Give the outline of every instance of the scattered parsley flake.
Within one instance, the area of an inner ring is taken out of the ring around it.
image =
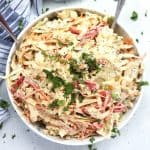
[[[118,134],[120,137],[120,132],[117,127],[114,127],[111,132],[112,133],[111,138],[115,138]]]
[[[110,17],[109,17],[107,21],[110,27],[111,27],[112,24],[114,20],[114,17],[112,16]]]
[[[64,107],[63,110],[64,111],[68,111],[69,107],[69,105],[68,105]]]
[[[20,19],[18,22],[18,26],[19,30],[22,30],[23,28],[23,19]]]
[[[78,98],[80,103],[82,103],[84,99],[84,95],[83,97],[81,93],[78,93]]]
[[[48,107],[51,108],[59,107],[60,106],[64,106],[65,102],[65,100],[60,100],[56,99],[56,100],[51,103],[50,103]]]
[[[6,137],[6,133],[4,133],[2,137],[4,139]]]
[[[88,145],[89,150],[98,150],[95,148],[93,148],[93,144],[95,140],[94,136],[93,138],[92,136],[89,140],[91,144]]]
[[[74,75],[73,80],[77,80],[81,78],[83,78],[83,74],[82,70],[79,69],[79,64],[78,66],[77,60],[73,59],[72,59],[69,64],[70,64],[69,68],[70,74],[73,74]]]
[[[65,92],[64,93],[65,98],[66,97],[71,94],[72,94],[72,93],[74,89],[74,87],[72,83],[69,83],[65,84],[64,88],[65,86],[64,90]]]
[[[149,84],[149,82],[147,81],[141,81],[137,83],[138,85],[138,89],[140,90],[142,86],[148,86]]]
[[[3,127],[3,123],[4,122],[0,123],[0,131]]]
[[[148,13],[146,9],[144,16],[145,14],[145,17],[147,17],[147,13]]]
[[[16,136],[14,133],[11,138],[14,139]]]
[[[136,39],[136,42],[139,43],[139,39]]]
[[[0,108],[7,109],[9,107],[9,103],[8,102],[4,100],[0,100]]]
[[[136,11],[133,11],[131,16],[130,19],[134,21],[136,21],[138,19],[138,15]]]
[[[95,140],[95,138],[93,136],[88,140],[93,144]]]
[[[65,83],[65,81],[61,78],[57,76],[54,76],[52,72],[45,69],[43,71],[47,76],[48,81],[52,82],[53,86],[53,88],[51,89],[55,90],[55,88],[58,88],[64,85]]]
[[[114,100],[119,100],[120,98],[118,94],[116,93],[112,93],[111,95]]]
[[[42,14],[43,14],[49,10],[49,8],[44,8],[46,9],[42,8]]]
[[[97,63],[96,59],[91,57],[91,55],[86,53],[82,53],[82,58],[88,66],[88,71],[91,72],[95,70],[98,72],[100,71],[99,65]]]
[[[141,32],[141,36],[142,35],[145,33]]]

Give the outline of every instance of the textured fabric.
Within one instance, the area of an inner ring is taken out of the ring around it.
[[[19,26],[20,23],[22,27],[25,27],[27,24],[30,18],[31,6],[31,2],[33,5],[34,11],[36,15],[37,16],[41,14],[42,12],[42,0],[31,0],[33,1],[27,0],[0,0],[0,14],[4,17],[7,22],[9,26],[15,34],[17,36],[21,31],[21,30]],[[6,64],[10,49],[13,43],[13,41],[7,32],[0,26],[0,76],[6,75],[5,74],[5,70]],[[8,110],[7,110],[0,108],[0,123],[7,119],[9,116]],[[0,78],[0,84],[2,80]],[[0,100],[2,99],[0,96]]]

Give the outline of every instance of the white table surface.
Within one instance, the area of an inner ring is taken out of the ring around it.
[[[121,136],[114,139],[106,140],[97,144],[96,145],[97,149],[100,150],[148,150],[150,146],[150,86],[148,87],[144,87],[144,92],[141,103],[133,117],[125,127],[121,131]],[[80,146],[76,147],[70,146],[59,145],[43,139],[31,131],[27,131],[28,127],[22,122],[12,107],[8,108],[12,116],[5,122],[2,130],[0,130],[0,150],[59,150],[88,150],[87,146]],[[139,38],[139,45],[140,53],[144,54],[145,52],[150,56],[150,39],[147,38],[150,34],[150,30],[147,28],[150,27],[150,7],[149,0],[125,0],[127,1],[119,19],[119,23],[127,30],[134,39]],[[93,0],[65,0],[69,2],[63,3],[55,3],[48,0],[44,2],[44,7],[49,7],[51,9],[57,8],[61,6],[77,6],[75,5],[93,8],[102,12],[105,12],[110,14],[114,14],[114,10],[117,3],[113,0],[97,0],[96,2]],[[150,81],[150,62],[147,61],[145,72],[145,80]],[[130,18],[131,14],[134,10],[138,12],[139,17],[137,21],[132,21]],[[8,97],[5,88],[4,82],[1,87],[0,94],[8,100]],[[144,15],[146,10],[148,10],[148,15],[146,18]],[[11,138],[14,133],[17,136],[13,139]],[[6,132],[6,137],[2,139],[2,137]],[[145,34],[141,35],[141,33],[142,32]]]

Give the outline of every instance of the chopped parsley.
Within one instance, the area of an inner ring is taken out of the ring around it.
[[[4,133],[2,137],[4,139],[6,137],[6,133]]]
[[[63,110],[64,111],[68,111],[69,107],[69,105],[68,105],[64,107]]]
[[[98,150],[95,148],[93,148],[93,146],[95,139],[94,137],[91,137],[89,140],[91,144],[88,145],[89,150]]]
[[[111,138],[115,138],[118,134],[120,137],[120,132],[117,127],[114,127],[111,131],[112,135],[111,133]]]
[[[63,47],[65,44],[59,40],[58,41],[58,45],[61,47]]]
[[[43,71],[47,76],[48,81],[52,82],[53,85],[52,90],[55,90],[55,88],[58,88],[64,85],[65,83],[65,81],[61,78],[57,76],[54,76],[52,72],[45,69]]]
[[[0,123],[0,131],[3,127],[3,123],[4,122]]]
[[[130,19],[134,21],[136,21],[138,19],[138,15],[136,11],[133,11],[131,16]]]
[[[72,93],[71,95],[71,99],[70,104],[74,103],[77,95],[76,93]]]
[[[147,17],[147,11],[146,9],[144,16]]]
[[[60,106],[64,106],[65,102],[65,100],[60,100],[56,99],[56,100],[51,103],[50,103],[48,107],[51,108],[55,108]]]
[[[20,19],[18,22],[18,26],[19,30],[22,30],[23,28],[23,19]]]
[[[91,55],[86,53],[82,53],[82,58],[88,66],[88,71],[91,72],[95,70],[98,72],[100,69],[98,64],[97,63],[96,59],[95,58],[91,58]]]
[[[140,90],[142,86],[146,86],[150,84],[149,83],[148,81],[141,81],[137,83],[138,85],[138,89]]]
[[[78,93],[78,98],[80,103],[82,103],[84,98],[81,93]]]
[[[114,17],[112,16],[110,17],[109,17],[107,21],[110,27],[111,27],[112,24],[114,20]]]
[[[16,136],[14,133],[11,138],[14,139]]]
[[[73,79],[76,80],[80,79],[78,78],[83,78],[83,72],[79,69],[79,65],[78,65],[76,60],[74,59],[72,59],[69,64],[70,64],[70,65],[69,69],[70,73],[74,75]]]
[[[42,14],[43,14],[49,10],[49,8],[44,8],[46,9],[42,8]]]
[[[36,79],[39,80],[41,78],[40,75],[36,75]]]
[[[141,32],[141,36],[142,35],[145,33]]]
[[[115,100],[119,100],[120,98],[118,94],[116,93],[111,93],[112,98]]]
[[[136,39],[136,42],[139,43],[139,39]]]
[[[93,142],[96,140],[94,139],[96,138],[92,137],[88,140],[92,143],[93,145]]]
[[[74,87],[72,83],[67,83],[66,85],[65,83],[64,90],[64,96],[66,97],[71,94],[72,94],[72,93],[74,89]]]
[[[7,109],[9,107],[9,103],[8,102],[4,100],[0,100],[0,108]]]

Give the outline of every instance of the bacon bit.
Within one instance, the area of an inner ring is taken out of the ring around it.
[[[86,31],[88,32],[84,34],[81,39],[93,39],[97,36],[99,32],[106,24],[102,23],[98,25],[94,28],[88,31]]]
[[[95,82],[89,81],[85,81],[86,84],[89,89],[89,90],[93,91],[96,90],[97,87]]]
[[[101,58],[99,61],[100,64],[102,65],[106,65],[109,61],[105,58]]]
[[[72,34],[76,34],[79,35],[80,33],[80,32],[75,26],[71,26],[69,29],[69,30]]]
[[[38,84],[37,84],[31,80],[30,79],[26,79],[25,82],[35,89],[39,89],[40,88]]]
[[[115,113],[119,112],[123,112],[125,109],[125,108],[124,104],[120,103],[117,103],[114,107],[113,112]]]
[[[131,38],[127,37],[128,38],[124,38],[123,41],[124,44],[133,45],[133,40]]]
[[[72,58],[72,55],[68,53],[65,57],[68,61],[69,60]]]
[[[14,93],[16,92],[19,87],[23,82],[25,77],[21,75],[20,76],[12,86],[11,88],[11,92]]]
[[[22,91],[17,91],[14,95],[15,98],[20,100],[21,102],[22,98],[23,100],[25,96],[24,93],[20,92]]]
[[[27,79],[24,81],[27,83],[38,92],[42,95],[44,99],[48,101],[49,100],[47,95],[46,95],[42,89],[40,89],[39,85],[32,81],[33,80]]]
[[[36,104],[35,106],[37,110],[43,110],[43,108],[40,104]]]
[[[99,129],[103,128],[103,124],[96,122],[95,122],[92,124],[95,129]]]
[[[94,39],[98,34],[98,33],[97,29],[93,29],[89,30],[86,34],[83,35],[82,39]]]
[[[106,108],[111,101],[111,97],[110,92],[105,90],[102,90],[98,93],[100,93],[100,96],[103,102],[103,104],[102,105],[104,109]]]
[[[84,64],[80,64],[79,69],[85,69],[86,67],[86,65]]]

